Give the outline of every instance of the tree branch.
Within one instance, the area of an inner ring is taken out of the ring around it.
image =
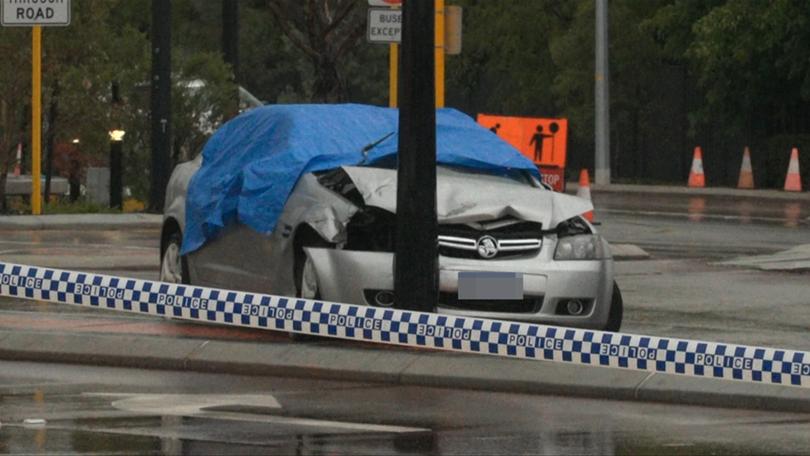
[[[311,46],[304,42],[299,35],[304,35],[298,29],[291,25],[292,21],[278,2],[278,0],[269,0],[268,5],[271,13],[275,21],[281,28],[284,33],[293,44],[311,57],[316,58],[320,55]]]
[[[323,22],[318,11],[317,0],[307,0],[306,7],[305,17],[310,44],[314,44],[319,47],[316,43],[319,43],[322,39],[321,31]]]
[[[351,31],[343,42],[338,49],[336,53],[336,60],[338,60],[345,54],[353,48],[356,44],[358,39],[364,35],[366,30],[366,26],[365,21],[361,21],[356,25],[355,29]]]
[[[325,38],[339,26],[353,10],[356,4],[354,1],[343,3],[341,8],[335,17],[323,32],[323,37]]]

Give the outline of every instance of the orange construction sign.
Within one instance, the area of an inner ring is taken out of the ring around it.
[[[478,114],[478,123],[489,129],[516,148],[535,163],[539,165],[554,166],[565,169],[566,163],[567,131],[568,119],[530,118]]]

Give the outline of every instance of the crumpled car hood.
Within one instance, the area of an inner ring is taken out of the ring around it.
[[[542,223],[543,229],[553,229],[561,222],[594,209],[591,202],[584,199],[535,187],[506,178],[479,173],[461,171],[439,166],[437,173],[437,216],[439,223],[466,223],[500,219],[509,216],[522,220]],[[343,168],[355,185],[362,196],[366,205],[380,208],[395,213],[396,207],[397,170],[367,167],[344,166]]]

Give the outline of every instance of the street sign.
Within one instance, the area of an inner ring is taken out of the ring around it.
[[[566,167],[568,122],[565,118],[530,118],[479,114],[477,118],[478,123],[489,129],[516,148],[525,156],[537,164],[558,166],[562,168]]]
[[[402,4],[402,0],[368,0],[369,6],[376,7],[400,7]]]
[[[369,8],[368,13],[368,17],[367,40],[371,43],[399,43],[401,40],[402,24],[402,14],[401,10],[378,8]]]
[[[2,8],[2,26],[69,26],[71,17],[71,7],[70,0],[0,0],[0,8]]]

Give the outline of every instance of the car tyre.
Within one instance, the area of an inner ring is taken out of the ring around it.
[[[186,257],[180,254],[182,246],[182,234],[179,232],[174,232],[167,238],[166,247],[161,255],[160,276],[160,281],[169,283],[188,284],[190,283],[187,261]]]
[[[618,285],[614,281],[613,288],[613,293],[610,310],[609,309],[608,321],[604,329],[606,331],[613,332],[617,332],[620,330],[623,318],[623,299]]]

